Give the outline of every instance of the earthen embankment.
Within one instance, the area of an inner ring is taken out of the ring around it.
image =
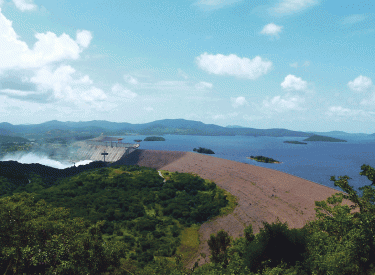
[[[138,150],[121,159],[114,164],[128,164],[144,166],[171,171],[194,173],[203,178],[214,181],[218,186],[228,191],[238,198],[238,205],[232,214],[204,223],[200,228],[201,244],[199,253],[209,254],[207,242],[211,234],[223,229],[235,238],[241,236],[246,225],[252,224],[255,233],[259,232],[263,222],[273,222],[278,219],[282,222],[287,222],[290,228],[300,228],[308,221],[315,217],[315,201],[324,200],[338,191],[295,176],[274,170],[200,154],[189,152],[143,150]],[[200,264],[206,262],[209,258],[203,259],[199,255],[196,260],[200,258]]]

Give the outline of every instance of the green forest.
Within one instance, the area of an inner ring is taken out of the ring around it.
[[[330,177],[335,185],[343,190],[324,201],[316,202],[316,218],[299,229],[290,229],[285,222],[264,223],[259,233],[255,235],[251,225],[245,228],[243,236],[234,240],[224,230],[212,235],[208,242],[211,252],[210,263],[190,269],[185,268],[186,249],[181,249],[186,233],[194,232],[203,222],[215,216],[226,214],[235,207],[234,199],[211,182],[190,174],[162,171],[162,178],[155,169],[135,166],[122,166],[100,167],[103,163],[94,163],[97,167],[85,167],[78,171],[73,169],[63,172],[54,179],[49,168],[34,169],[41,166],[26,166],[13,162],[7,162],[1,166],[0,231],[0,273],[5,274],[172,274],[178,275],[187,274],[240,274],[265,275],[288,274],[375,274],[375,169],[367,165],[362,165],[360,175],[367,177],[371,184],[356,190],[350,185],[348,176]],[[11,174],[12,166],[20,172]]]
[[[214,183],[200,178],[192,174],[163,172],[162,178],[155,169],[135,166],[122,166],[102,167],[102,162],[91,164],[90,169],[78,168],[60,170],[60,174],[56,175],[56,169],[39,165],[25,165],[12,161],[1,163],[0,170],[1,175],[0,188],[1,192],[0,205],[0,274],[131,274],[149,268],[157,260],[163,259],[172,262],[176,262],[174,258],[181,242],[181,234],[186,228],[195,227],[210,218],[224,213],[235,206],[227,198],[229,194],[218,188]],[[181,264],[184,259],[180,258]]]

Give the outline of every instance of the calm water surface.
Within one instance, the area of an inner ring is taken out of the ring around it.
[[[337,136],[349,142],[310,142],[306,145],[288,144],[282,142],[286,140],[294,140],[301,141],[306,138],[294,137],[252,137],[236,136],[232,137],[224,136],[196,136],[164,135],[165,141],[142,141],[140,144],[140,149],[164,150],[177,151],[191,151],[195,148],[202,147],[212,149],[216,154],[212,156],[277,170],[291,174],[317,183],[334,188],[333,182],[329,180],[331,176],[342,176],[347,175],[352,178],[349,183],[357,188],[371,183],[365,176],[359,176],[361,164],[367,164],[375,168],[375,139],[367,136]],[[246,158],[251,155],[261,155],[273,158],[283,163],[280,164],[269,164],[257,162]],[[134,139],[143,139],[147,136],[123,136],[123,142],[134,143]]]

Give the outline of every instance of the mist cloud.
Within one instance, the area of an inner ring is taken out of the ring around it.
[[[74,163],[66,161],[61,162],[56,160],[50,159],[48,156],[40,154],[34,153],[29,153],[25,154],[20,153],[16,154],[8,154],[1,159],[1,161],[10,161],[10,160],[19,162],[20,163],[27,164],[38,163],[47,166],[59,169],[63,169],[74,166]],[[75,166],[84,165],[88,164],[92,162],[91,160],[83,160],[76,163],[75,162]]]

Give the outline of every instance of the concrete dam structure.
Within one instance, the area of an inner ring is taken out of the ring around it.
[[[119,160],[123,157],[138,149],[139,144],[122,143],[120,139],[109,137],[100,137],[89,140],[75,143],[75,146],[79,148],[77,150],[74,154],[74,160],[89,160],[96,161],[115,162]]]

